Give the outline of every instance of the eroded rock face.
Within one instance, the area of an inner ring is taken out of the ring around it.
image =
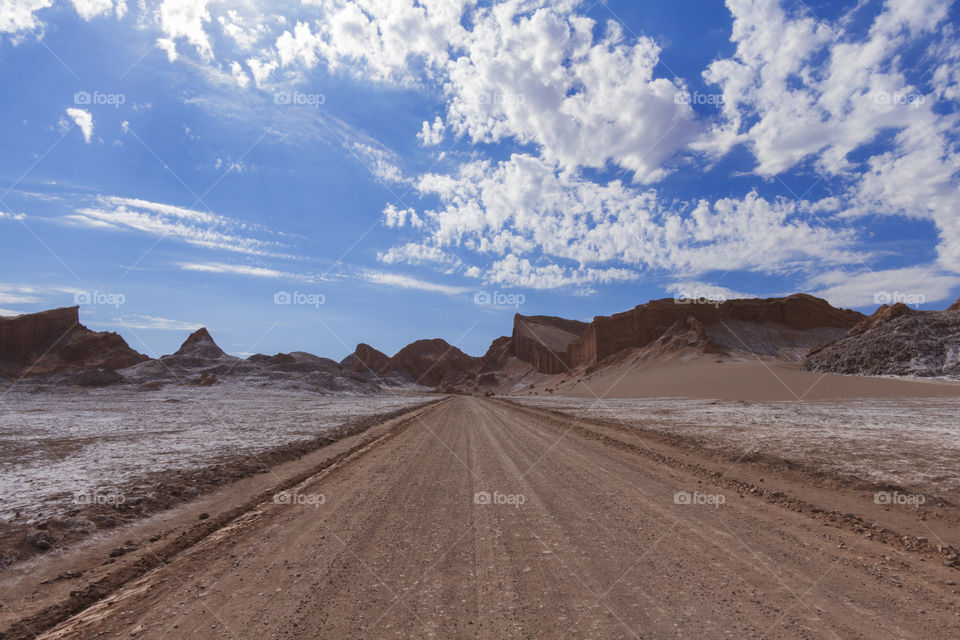
[[[883,305],[874,314],[857,325],[843,338],[812,351],[804,363],[805,368],[812,371],[864,375],[890,375],[928,377],[945,376],[960,376],[960,307],[956,303],[945,311],[919,311],[899,303],[892,306]]]
[[[574,366],[568,354],[568,349],[571,343],[583,335],[590,325],[584,322],[549,316],[525,316],[515,314],[511,346],[512,354],[522,361],[532,364],[539,372],[553,374],[566,372]]]
[[[10,375],[44,375],[65,373],[69,374],[95,370],[115,371],[145,361],[148,357],[130,348],[120,335],[113,333],[92,331],[79,323],[79,307],[74,306],[12,317],[0,317],[0,370],[5,370]]]
[[[821,299],[804,294],[796,294],[783,298],[731,300],[713,304],[684,304],[672,299],[654,300],[628,311],[610,316],[598,316],[586,327],[581,336],[570,341],[563,359],[568,367],[592,366],[626,349],[645,349],[659,342],[658,351],[676,351],[677,345],[686,344],[707,353],[717,353],[726,350],[754,351],[751,324],[763,328],[764,340],[776,342],[778,332],[792,345],[803,345],[807,332],[810,341],[805,350],[818,343],[837,338],[864,318],[863,314],[850,310],[838,309]],[[534,362],[540,371],[554,373],[552,364],[547,366]],[[684,337],[669,334],[679,331]]]

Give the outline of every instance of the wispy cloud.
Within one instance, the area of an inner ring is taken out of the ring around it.
[[[152,330],[192,331],[198,329],[203,325],[199,323],[184,322],[179,320],[146,315],[129,315],[111,320],[111,327]]]
[[[253,255],[292,259],[296,256],[282,252],[283,245],[277,241],[255,237],[246,232],[252,231],[261,235],[276,235],[266,227],[247,224],[224,215],[162,203],[153,202],[141,199],[115,196],[102,196],[96,199],[95,205],[78,209],[75,214],[64,216],[63,220],[69,223],[95,228],[139,232],[180,241],[206,248]]]
[[[422,280],[401,274],[369,270],[362,273],[362,277],[372,283],[403,289],[412,289],[440,293],[447,295],[459,295],[469,292],[468,288],[445,285]]]
[[[180,262],[176,264],[182,270],[198,272],[223,274],[272,279],[297,280],[305,282],[314,282],[318,280],[317,276],[310,274],[304,274],[288,272],[265,267],[211,262],[207,263],[185,262]]]

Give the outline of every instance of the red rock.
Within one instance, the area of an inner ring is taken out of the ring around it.
[[[849,329],[865,317],[856,311],[835,308],[824,300],[805,294],[794,294],[785,298],[755,299],[737,299],[714,304],[685,304],[673,299],[654,300],[628,311],[610,316],[598,316],[589,325],[582,336],[569,343],[566,357],[569,367],[591,366],[625,349],[646,347],[661,339],[678,322],[690,318],[707,327],[732,322],[747,322],[757,324],[773,323],[789,329],[801,331],[824,328]]]
[[[390,357],[369,345],[364,343],[360,343],[356,347],[355,351],[340,362],[340,364],[352,373],[364,375],[370,372],[378,373],[390,362]]]
[[[424,386],[433,387],[456,384],[474,376],[481,365],[481,359],[466,354],[456,347],[449,345],[445,340],[437,338],[414,341],[396,353],[379,372],[384,375],[401,375],[410,381]]]
[[[0,368],[22,375],[35,375],[57,373],[73,373],[89,370],[102,369],[111,371],[131,366],[149,359],[129,347],[122,337],[115,333],[92,331],[79,323],[79,307],[75,306],[12,317],[0,317]]]

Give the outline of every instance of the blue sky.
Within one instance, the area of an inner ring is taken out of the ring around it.
[[[205,0],[6,0],[0,4],[0,260],[0,314],[16,314],[81,302],[81,320],[92,328],[117,330],[136,348],[154,356],[173,351],[191,328],[206,325],[225,349],[236,354],[304,350],[340,359],[360,340],[392,353],[415,338],[440,336],[477,355],[509,328],[514,311],[585,319],[630,308],[651,298],[773,296],[802,290],[869,313],[882,301],[901,300],[926,308],[942,308],[960,296],[960,217],[957,109],[960,92],[957,4],[940,0],[877,2],[709,1],[680,12],[672,2],[327,0],[218,2]]]

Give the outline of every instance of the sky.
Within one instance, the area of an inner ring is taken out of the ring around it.
[[[713,300],[809,293],[869,313],[882,303],[902,301],[920,308],[943,309],[960,295],[959,7],[951,1],[657,0],[353,0],[0,0],[0,316],[80,304],[81,321],[92,329],[118,331],[134,348],[151,356],[174,352],[190,331],[205,325],[225,351],[239,355],[303,350],[340,360],[362,341],[390,354],[416,338],[441,337],[477,356],[498,336],[510,333],[513,313],[554,315],[586,320],[666,297]]]

